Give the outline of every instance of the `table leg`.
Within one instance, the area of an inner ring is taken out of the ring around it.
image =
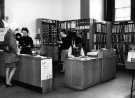
[[[132,72],[132,78],[131,89],[131,93],[130,98],[134,97],[133,96],[134,83],[134,72]]]

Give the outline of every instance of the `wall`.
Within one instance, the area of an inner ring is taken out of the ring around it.
[[[80,16],[81,12],[80,14],[81,9],[80,2],[82,1],[78,0],[63,0],[62,3],[62,10],[63,8],[62,13],[62,18],[63,20],[76,19],[80,19]],[[90,18],[93,18],[100,21],[103,21],[103,0],[89,0],[89,14]]]
[[[62,13],[62,18],[63,20],[67,20],[80,19],[80,0],[62,0],[62,10],[63,8]]]
[[[55,19],[61,19],[62,9],[62,0],[5,0],[5,16],[9,16],[9,21],[10,23],[14,23],[16,26],[17,27],[24,27],[22,26],[28,27],[30,31],[30,35],[34,38],[36,32],[35,27],[36,29],[35,24],[35,22],[36,18],[40,18]]]
[[[36,18],[43,18],[52,19],[65,20],[80,19],[80,0],[5,0],[5,16],[9,16],[10,20],[10,22],[15,24],[18,27],[24,27],[22,26],[28,27],[30,31],[30,35],[34,38],[36,32],[35,28],[35,22]],[[102,6],[103,0],[90,0],[90,17],[98,20],[102,20],[102,14],[103,10]]]
[[[90,11],[89,9],[90,13],[90,18],[93,18],[97,20],[102,21],[103,19],[103,0],[90,0],[89,4],[90,2]]]

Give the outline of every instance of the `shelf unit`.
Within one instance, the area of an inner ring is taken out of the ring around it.
[[[117,61],[118,65],[123,66],[125,65],[125,60],[126,60],[129,48],[130,43],[131,44],[135,44],[135,23],[131,21],[125,21],[121,22],[114,22],[112,26],[112,48],[116,49],[117,59]]]
[[[40,36],[40,41],[41,39],[40,43],[41,41],[40,49],[41,55],[44,55],[50,57],[54,58],[52,59],[57,61],[58,59],[58,47],[57,43],[58,39],[58,23],[60,23],[56,20],[54,20],[48,19],[40,18],[36,20],[36,24],[37,36],[41,35]]]
[[[58,21],[54,20],[46,19],[37,19],[37,34],[38,32],[41,36],[39,37],[41,37],[41,41],[43,41],[40,43],[47,45],[56,45],[57,44],[58,36],[57,38],[58,34],[58,26],[57,28],[58,24]]]
[[[103,48],[107,48],[107,43],[106,42],[107,38],[106,25],[105,23],[100,22],[96,22],[95,25],[95,31],[93,35],[94,36],[93,40],[94,48],[95,49],[97,50]]]

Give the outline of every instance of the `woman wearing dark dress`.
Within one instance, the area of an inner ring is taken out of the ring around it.
[[[24,28],[22,28],[21,33],[22,31],[23,35],[20,40],[19,42],[19,46],[21,50],[20,51],[21,54],[32,54],[33,42],[32,38],[28,35],[29,31],[26,27]]]

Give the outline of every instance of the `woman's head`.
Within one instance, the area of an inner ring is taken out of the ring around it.
[[[21,31],[23,34],[23,36],[28,36],[29,31],[28,28],[24,27],[23,27]]]

